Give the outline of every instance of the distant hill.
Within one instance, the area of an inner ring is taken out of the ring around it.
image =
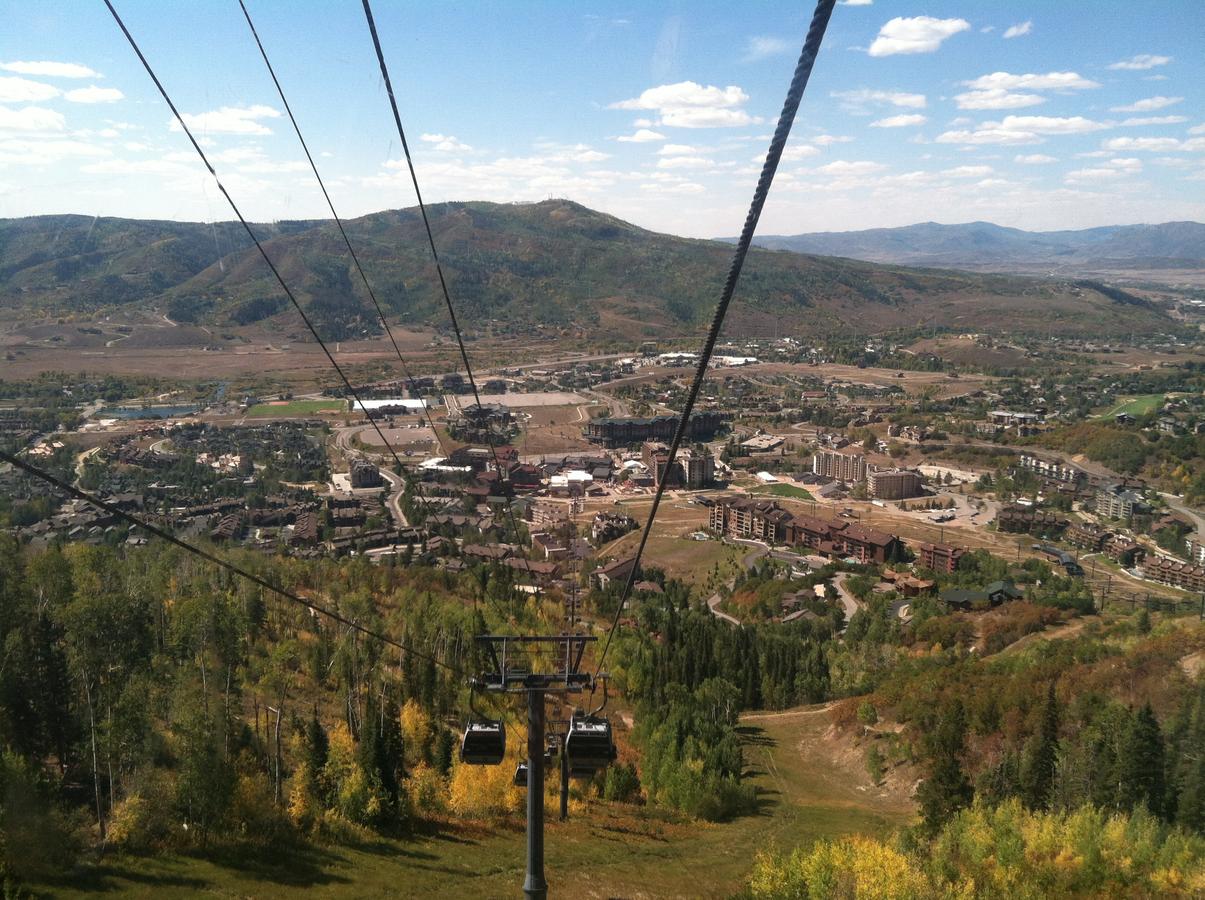
[[[1047,274],[1091,273],[1105,271],[1145,271],[1165,269],[1205,269],[1205,223],[1175,222],[1153,225],[1109,226],[1076,231],[1030,232],[983,222],[949,225],[928,222],[905,227],[758,237],[755,244],[771,249],[843,257],[881,263],[966,269],[976,271],[1032,272]]]
[[[731,247],[719,241],[692,240],[651,232],[569,201],[553,200],[534,204],[448,203],[430,206],[433,228],[461,321],[471,330],[488,321],[512,329],[573,325],[628,339],[695,333],[712,311],[730,261]],[[296,328],[288,302],[237,223],[185,223],[73,216],[0,220],[0,315],[28,320],[39,314],[88,314],[133,306],[152,308],[178,321],[235,326],[263,322]],[[1076,279],[1043,280],[947,271],[922,271],[826,257],[755,250],[748,260],[727,327],[727,335],[770,334],[781,328],[868,333],[920,325],[942,325],[961,329],[1106,334],[1167,330],[1172,321],[1146,301],[1127,292]],[[375,316],[332,222],[307,221],[255,226],[273,260],[326,336],[336,340],[377,331]],[[414,324],[441,324],[445,317],[419,216],[414,209],[377,212],[347,223],[376,291],[390,316]],[[990,245],[994,226],[983,226],[983,244]],[[1016,231],[1016,241],[1034,239]],[[826,243],[816,252],[833,253]]]

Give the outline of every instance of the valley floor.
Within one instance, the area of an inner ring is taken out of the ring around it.
[[[741,723],[749,774],[759,793],[760,812],[725,824],[684,823],[660,812],[597,802],[570,823],[549,822],[546,837],[546,865],[551,897],[599,898],[676,897],[727,897],[742,887],[758,850],[807,844],[816,839],[855,832],[882,835],[909,819],[912,806],[902,792],[877,790],[870,783],[859,754],[853,754],[829,737],[826,707],[815,706],[780,713],[748,714]],[[359,846],[311,847],[294,850],[222,851],[199,855],[109,858],[69,884],[43,888],[50,897],[78,898],[119,894],[124,897],[351,897],[398,896],[449,897],[513,897],[519,895],[524,873],[524,838],[521,819],[503,826],[479,830],[467,829],[404,841],[382,840]]]

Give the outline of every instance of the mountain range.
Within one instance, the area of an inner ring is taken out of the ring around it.
[[[461,322],[471,331],[571,326],[622,339],[695,334],[711,313],[730,264],[732,248],[721,241],[695,240],[651,232],[567,200],[526,204],[444,203],[429,206],[433,230]],[[232,327],[256,324],[295,330],[295,313],[238,223],[190,223],[58,215],[0,220],[0,318],[19,323],[54,315],[90,316],[131,308],[152,309],[177,321]],[[1076,277],[1043,278],[913,269],[838,258],[755,249],[749,256],[728,320],[727,336],[772,334],[784,328],[808,329],[817,334],[879,332],[917,326],[1042,333],[1113,334],[1169,330],[1173,323],[1160,309],[1135,294]],[[280,272],[326,336],[340,340],[377,331],[376,315],[332,221],[295,221],[253,226]],[[386,314],[406,324],[440,324],[446,318],[421,219],[415,209],[381,211],[346,223]],[[965,226],[987,236],[1012,230]],[[821,244],[817,252],[833,253],[832,245]],[[1195,246],[1186,235],[1184,253]],[[942,226],[916,226],[922,233]],[[1106,237],[1094,246],[1112,246]]]
[[[845,232],[822,232],[783,236],[760,236],[754,241],[759,247],[901,265],[1058,275],[1110,272],[1205,269],[1205,224],[1194,222],[1173,222],[1149,225],[1108,226],[1081,230],[1033,232],[982,222],[949,225],[929,222],[909,226]]]

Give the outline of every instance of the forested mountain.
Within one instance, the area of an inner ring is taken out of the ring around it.
[[[1205,224],[1194,222],[1173,222],[1149,225],[1111,226],[1080,230],[1033,232],[982,222],[950,225],[928,222],[908,226],[843,232],[822,232],[783,236],[768,235],[757,238],[755,243],[766,248],[903,265],[952,267],[980,271],[1035,271],[1068,273],[1106,268],[1139,270],[1205,268]]]
[[[430,207],[436,239],[461,317],[471,328],[489,319],[513,325],[576,324],[619,332],[668,333],[702,322],[712,309],[730,261],[731,248],[722,242],[685,239],[651,232],[568,201],[552,200],[535,204],[449,203]],[[150,306],[178,321],[247,326],[285,311],[289,303],[238,225],[51,216],[0,221],[0,310],[31,316]],[[836,259],[755,250],[748,258],[728,334],[770,334],[778,327],[805,326],[821,334],[853,329],[864,333],[929,324],[980,330],[1117,333],[1167,330],[1171,321],[1138,297],[1087,282],[902,269]],[[342,338],[376,330],[375,316],[335,227],[329,222],[292,222],[255,226],[274,262],[330,338]],[[411,323],[441,323],[442,307],[418,211],[412,209],[378,212],[349,222],[349,230],[387,313]]]

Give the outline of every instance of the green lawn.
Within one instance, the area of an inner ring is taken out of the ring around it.
[[[785,483],[777,483],[773,484],[761,485],[750,489],[750,493],[770,494],[774,496],[804,500],[812,500],[812,495],[807,490],[797,486]]]
[[[1099,418],[1111,418],[1124,413],[1134,416],[1142,416],[1159,409],[1165,400],[1165,394],[1153,394],[1138,396],[1124,399]]]
[[[282,403],[262,403],[251,406],[246,415],[250,417],[283,417],[308,415],[328,411],[344,411],[347,407],[343,401],[335,400],[292,400]]]
[[[861,771],[851,774],[816,749],[824,746],[827,715],[804,710],[752,721],[743,728],[747,774],[759,788],[760,808],[755,814],[725,824],[686,823],[660,811],[592,801],[588,811],[563,824],[550,817],[546,833],[546,868],[551,897],[729,897],[743,886],[757,850],[773,845],[784,848],[854,832],[882,835],[906,821],[910,811],[900,800],[880,797]],[[111,896],[144,898],[227,897],[518,897],[524,874],[524,837],[520,818],[500,825],[402,841],[382,839],[352,847],[273,847],[256,853],[221,851],[206,854],[140,857],[110,856],[69,882],[41,888],[45,895],[68,898]]]

